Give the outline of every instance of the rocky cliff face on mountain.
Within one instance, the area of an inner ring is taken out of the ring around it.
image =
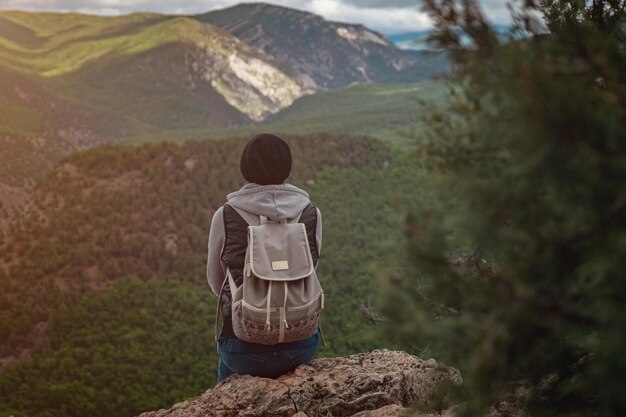
[[[80,83],[79,91],[89,91],[88,97],[106,101],[113,89],[118,104],[128,109],[130,114],[141,121],[157,128],[172,129],[211,126],[224,126],[245,125],[253,121],[259,121],[289,105],[305,93],[298,84],[274,65],[259,51],[216,27],[183,16],[159,23],[160,29],[168,34],[168,41],[140,53],[127,57],[113,59],[109,56],[99,57],[78,70],[61,76],[58,85],[69,95],[76,96],[76,82]],[[144,36],[135,36],[134,42],[138,45],[145,41]]]
[[[404,352],[377,350],[370,353],[353,355],[345,357],[317,359],[307,365],[302,365],[293,372],[275,380],[248,376],[233,376],[198,397],[175,405],[170,409],[143,413],[140,417],[217,417],[254,416],[299,417],[329,415],[336,417],[355,417],[400,416],[406,407],[423,405],[432,398],[438,387],[445,383],[462,384],[462,379],[458,370],[441,366],[434,360],[425,361]],[[448,415],[433,411],[434,414],[421,414],[433,416]]]
[[[260,49],[283,70],[295,79],[302,88],[319,89],[338,89],[355,82],[384,82],[397,81],[399,75],[411,70],[414,74],[403,77],[405,81],[421,79],[425,75],[419,65],[425,55],[412,51],[400,50],[382,35],[363,26],[328,21],[317,15],[292,9],[260,3],[244,4],[198,16],[200,20],[220,27],[248,44]],[[428,76],[433,75],[429,70]]]

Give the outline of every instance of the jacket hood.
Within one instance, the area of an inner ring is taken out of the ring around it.
[[[258,215],[263,215],[272,220],[292,219],[298,216],[310,202],[309,194],[301,189],[290,184],[281,184],[261,185],[253,183],[248,183],[238,191],[228,194],[227,199],[228,204],[236,208]]]

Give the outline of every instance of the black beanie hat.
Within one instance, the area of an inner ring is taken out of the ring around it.
[[[267,133],[263,133],[252,137],[247,143],[243,150],[240,165],[240,169],[243,176],[247,181],[263,185],[274,184],[282,184],[290,174],[292,162],[291,152],[287,143],[281,138],[275,135]]]

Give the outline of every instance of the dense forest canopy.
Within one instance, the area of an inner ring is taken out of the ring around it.
[[[226,195],[243,184],[237,164],[243,140],[233,139],[216,142],[188,142],[183,145],[106,146],[73,155],[37,186],[34,208],[3,246],[6,290],[0,294],[3,356],[10,355],[33,342],[33,328],[44,322],[46,332],[39,353],[0,372],[0,397],[8,415],[93,416],[132,415],[199,394],[214,383],[217,360],[212,334],[215,300],[208,287],[205,272],[208,229],[213,211],[223,203]],[[418,194],[426,174],[409,158],[380,141],[361,137],[311,135],[287,137],[294,153],[294,171],[289,181],[306,188],[324,215],[324,243],[318,272],[329,300],[322,323],[327,343],[321,355],[341,355],[390,346],[377,337],[379,329],[373,307],[379,269],[394,254],[394,242],[403,239],[403,226],[401,212],[387,204],[391,198],[406,207],[423,197]]]

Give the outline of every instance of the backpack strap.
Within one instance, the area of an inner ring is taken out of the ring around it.
[[[309,203],[309,204],[303,211],[299,218],[298,222],[305,224],[309,241],[309,246],[311,250],[314,263],[316,265],[319,258],[319,254],[317,246],[317,239],[316,235],[318,216],[318,211],[313,203]]]
[[[244,220],[249,225],[257,225],[261,224],[261,221],[260,216],[241,209],[228,204],[228,205],[236,211]]]
[[[219,334],[219,328],[221,313],[221,301],[223,293],[225,286],[229,279],[230,271],[228,265],[227,267],[225,277],[222,284],[217,300],[216,316],[215,321],[215,341],[217,342]]]

